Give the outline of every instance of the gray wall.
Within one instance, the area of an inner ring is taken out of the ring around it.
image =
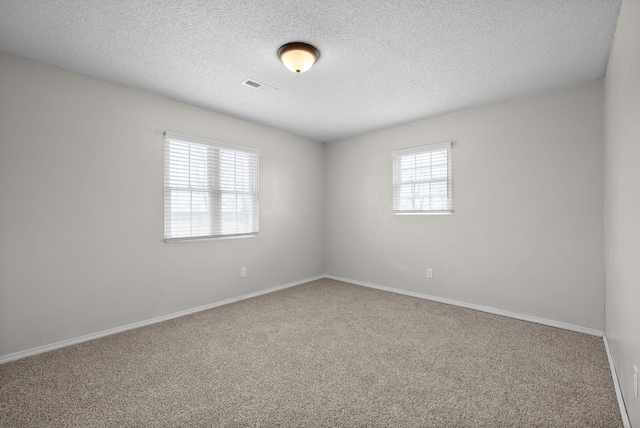
[[[599,80],[565,89],[396,127],[327,144],[325,158],[325,258],[327,274],[465,302],[600,330],[604,330],[603,247],[603,81]],[[437,216],[392,216],[391,151],[449,140],[453,141],[454,214]],[[434,268],[434,279],[426,279],[426,267]]]
[[[323,274],[323,145],[262,126],[10,56],[0,55],[0,280],[0,356],[132,323]],[[261,230],[258,238],[163,244],[163,132],[168,130],[262,149],[260,169]],[[239,267],[247,266],[247,278],[239,278]]]
[[[640,370],[640,0],[625,0],[622,7],[605,80],[605,212],[606,332],[624,399],[631,422],[634,427],[640,427],[640,399],[635,397],[633,390],[633,364]]]

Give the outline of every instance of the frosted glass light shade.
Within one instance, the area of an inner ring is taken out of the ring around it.
[[[310,69],[317,60],[319,56],[319,54],[316,48],[307,44],[299,42],[284,44],[279,50],[278,55],[283,64],[291,71],[297,73],[301,73]]]

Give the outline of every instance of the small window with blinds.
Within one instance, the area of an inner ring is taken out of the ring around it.
[[[452,175],[451,142],[445,142],[392,152],[393,164],[393,214],[452,214]]]
[[[259,231],[259,197],[258,193],[259,159],[260,151],[255,149],[225,144],[167,132],[164,137],[165,147],[165,206],[164,210],[165,226],[164,238],[165,242],[185,240],[257,236]]]

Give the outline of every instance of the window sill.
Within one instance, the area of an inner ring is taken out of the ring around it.
[[[393,215],[452,215],[453,211],[451,210],[447,210],[449,211],[415,211],[397,212],[393,212]]]
[[[172,238],[164,239],[164,243],[174,243],[194,241],[213,240],[227,240],[234,239],[255,238],[259,236],[259,234],[254,234],[231,235],[223,236],[214,236],[194,237]]]

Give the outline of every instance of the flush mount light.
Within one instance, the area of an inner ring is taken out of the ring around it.
[[[281,46],[278,51],[278,56],[286,67],[293,72],[300,73],[307,71],[319,59],[319,53],[316,48],[308,44],[300,42],[292,42]]]

